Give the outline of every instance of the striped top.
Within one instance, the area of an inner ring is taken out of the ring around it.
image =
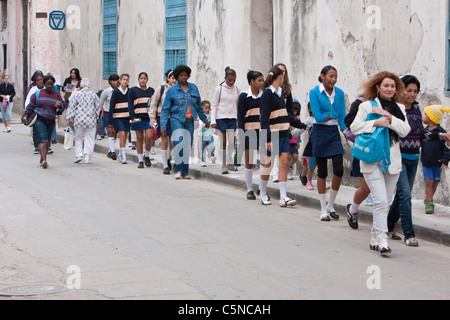
[[[261,129],[266,130],[267,132],[267,142],[272,142],[272,134],[276,132],[279,133],[279,138],[289,137],[290,122],[289,115],[287,111],[285,100],[280,87],[277,92],[273,86],[271,86],[265,90],[261,98],[261,106],[260,110],[261,122]]]
[[[246,92],[242,92],[239,97],[238,106],[237,118],[238,128],[245,131],[250,130],[260,130],[261,128],[260,116],[261,98],[263,94],[262,90],[256,98],[253,94],[251,88]]]
[[[55,120],[57,115],[57,109],[56,104],[61,101],[63,108],[64,102],[60,94],[56,91],[52,91],[52,93],[48,93],[45,89],[41,90],[37,90],[36,93],[31,96],[29,104],[26,107],[25,113],[27,116],[33,113],[33,111],[40,116],[46,119]]]
[[[110,104],[109,121],[110,124],[113,123],[113,119],[122,119],[129,120],[130,116],[128,106],[128,100],[129,90],[128,88],[124,91],[119,87],[112,92]]]
[[[128,101],[128,106],[130,118],[132,120],[136,118],[141,119],[146,119],[144,120],[150,119],[149,114],[149,103],[155,91],[153,88],[149,87],[145,90],[141,89],[140,87],[136,86],[129,90]]]

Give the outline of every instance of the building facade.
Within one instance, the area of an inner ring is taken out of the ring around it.
[[[240,0],[59,0],[2,0],[1,5],[3,26],[0,32],[3,51],[0,57],[1,72],[10,74],[16,85],[23,89],[35,70],[51,72],[59,82],[63,81],[74,67],[80,69],[81,75],[90,79],[94,90],[107,88],[107,77],[112,73],[130,73],[132,85],[136,85],[138,75],[142,70],[149,74],[149,84],[155,88],[162,82],[165,71],[183,62],[193,69],[191,80],[199,86],[203,99],[212,99],[214,88],[223,80],[225,67],[229,66],[238,72],[237,84],[242,89],[247,89],[246,72],[252,68],[266,74],[274,63],[283,61],[288,67],[295,97],[306,107],[309,90],[315,86],[321,69],[330,64],[337,68],[339,75],[337,86],[346,92],[348,107],[359,96],[362,83],[377,72],[387,70],[399,75],[414,74],[421,80],[423,88],[419,96],[421,106],[436,104],[450,105],[450,25],[449,0],[409,0],[393,2],[386,0]],[[65,29],[59,31],[49,28],[50,12],[60,10],[66,14]],[[449,205],[448,195],[450,178],[445,175],[443,186],[439,190],[439,202]],[[417,198],[423,198],[423,186],[419,172],[417,186],[414,192]],[[346,166],[350,167],[350,153],[346,159]],[[450,130],[447,119],[442,125]],[[354,184],[349,177],[345,183]]]

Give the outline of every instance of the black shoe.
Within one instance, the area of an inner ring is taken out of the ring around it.
[[[256,200],[256,197],[253,191],[249,191],[251,192],[248,192],[247,196],[247,200]]]
[[[165,175],[170,175],[170,169],[168,168],[164,168],[163,173]]]
[[[107,157],[112,159],[112,152],[108,152]]]
[[[151,167],[151,161],[149,157],[144,157],[144,161],[146,166],[149,167]]]
[[[305,176],[300,175],[299,177],[301,182],[302,182],[303,186],[306,186],[308,181],[308,178]]]
[[[170,160],[171,159],[167,160],[167,166],[169,171],[173,170],[172,169],[172,165]]]
[[[143,162],[139,162],[138,168],[141,169],[145,168],[144,167],[144,163]]]
[[[351,204],[350,203],[347,207],[347,218],[349,226],[353,229],[356,230],[359,228],[358,219],[358,214],[352,214],[350,211]]]
[[[329,216],[335,220],[339,220],[340,216],[335,212],[330,212],[329,214],[331,215]]]
[[[117,154],[113,152],[112,154],[111,152],[111,159],[114,161],[118,160],[117,159]]]

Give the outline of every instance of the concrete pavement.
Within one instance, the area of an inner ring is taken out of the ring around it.
[[[439,244],[450,246],[450,208],[445,206],[437,205],[435,215],[426,215],[423,200],[413,200],[413,221],[417,238],[430,241]],[[222,175],[220,171],[221,166],[220,160],[215,164],[208,164],[206,168],[202,167],[196,159],[192,159],[190,167],[190,176],[197,179],[202,179],[232,186],[242,189],[243,198],[246,196],[246,187],[243,166],[236,172],[231,172],[227,175]],[[297,175],[294,180],[288,182],[288,195],[302,205],[316,209],[320,207],[317,191],[309,191],[302,185]],[[344,186],[341,189],[337,198],[335,207],[342,219],[346,219],[346,208],[348,204],[352,202],[355,188]],[[360,208],[360,220],[366,222],[372,222],[372,209],[364,204]],[[97,140],[95,150],[97,153],[106,155],[108,151],[108,138],[101,140]],[[268,187],[268,193],[272,199],[279,199],[279,190],[277,185],[271,181]],[[152,155],[153,160],[152,165],[162,169],[163,167],[160,155],[160,150],[156,147],[156,155]],[[137,162],[137,158],[136,151],[132,151],[128,146],[127,151],[127,157],[130,162]],[[57,131],[59,144],[64,142],[64,132],[60,127]],[[259,171],[255,171],[253,180],[254,182],[254,191],[258,188],[257,182],[259,181]],[[401,226],[399,222],[397,228],[398,234],[402,234]],[[118,141],[115,146],[118,148]],[[315,180],[313,185],[316,187]]]

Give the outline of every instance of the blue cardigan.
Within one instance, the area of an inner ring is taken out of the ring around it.
[[[331,103],[325,91],[320,92],[320,85],[310,91],[310,102],[312,111],[315,119],[318,124],[325,123],[327,120],[327,115],[334,119],[338,119],[340,130],[345,131],[346,127],[345,123],[346,111],[345,95],[342,89],[335,87],[335,91],[336,93],[333,105]]]

